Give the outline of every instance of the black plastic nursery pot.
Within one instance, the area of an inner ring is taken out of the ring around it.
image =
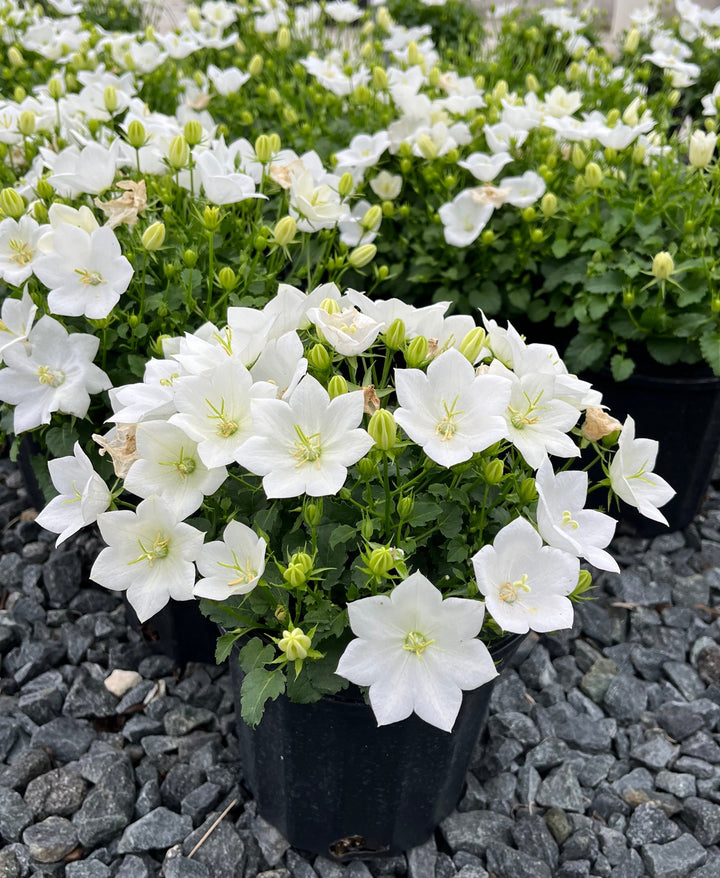
[[[191,662],[215,664],[215,649],[218,633],[218,627],[200,612],[198,600],[171,601],[160,611],[144,623],[140,623],[135,612],[126,599],[125,602],[126,618],[130,626],[139,631],[154,652],[166,655],[173,659],[179,667]]]
[[[291,703],[284,695],[267,704],[263,718],[254,731],[240,720],[240,688],[243,676],[235,652],[230,658],[244,778],[257,803],[258,812],[296,848],[344,860],[399,854],[425,842],[460,799],[475,742],[486,720],[494,681],[466,693],[452,733],[444,732],[413,715],[399,723],[378,727],[371,708],[365,703],[357,686],[309,705]],[[526,635],[510,635],[491,649],[494,660],[502,666],[514,653]]]
[[[675,497],[661,509],[672,531],[683,529],[690,524],[698,513],[711,479],[720,444],[720,378],[709,375],[671,377],[642,375],[633,375],[627,381],[616,383],[608,372],[586,377],[603,393],[603,403],[609,406],[611,414],[623,423],[629,413],[636,423],[636,436],[659,440],[659,450],[655,469],[676,491]],[[623,504],[622,518],[632,525],[639,535],[652,536],[669,530],[664,525],[645,518]]]

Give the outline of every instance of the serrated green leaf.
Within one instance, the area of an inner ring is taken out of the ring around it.
[[[595,277],[589,278],[586,284],[586,289],[592,293],[618,293],[622,288],[622,276],[620,272],[616,270],[611,270]]]
[[[335,548],[338,544],[344,543],[358,535],[357,527],[350,525],[338,525],[333,531],[329,540],[329,545],[331,550]]]
[[[264,644],[260,638],[254,637],[240,650],[238,659],[241,667],[248,674],[254,670],[262,667],[274,659],[275,651],[272,645],[268,644]]]
[[[569,242],[565,239],[556,239],[553,243],[551,249],[554,256],[559,259],[564,258],[569,250]]]
[[[264,712],[266,701],[274,700],[285,691],[286,682],[283,673],[277,668],[271,671],[264,668],[258,667],[248,673],[243,681],[241,689],[241,715],[244,722],[253,728],[259,723]]]
[[[664,338],[650,338],[647,343],[648,351],[652,357],[660,363],[666,365],[672,365],[679,362],[687,346],[686,342],[680,339]]]
[[[607,355],[607,344],[600,338],[587,334],[581,334],[575,336],[570,342],[565,353],[565,359],[574,371],[578,372],[602,365]]]
[[[235,634],[227,633],[219,637],[216,644],[215,655],[215,660],[217,664],[221,664],[227,659],[231,652],[237,637]]]
[[[699,343],[702,354],[705,360],[716,375],[720,375],[720,333],[707,334],[700,337]]]
[[[45,441],[48,449],[54,457],[60,457],[72,455],[75,441],[78,439],[78,435],[69,421],[64,421],[61,426],[52,428],[48,430],[45,436]]]
[[[632,359],[624,357],[620,354],[616,354],[611,358],[610,363],[613,379],[618,382],[624,381],[631,376],[635,368],[635,364]]]

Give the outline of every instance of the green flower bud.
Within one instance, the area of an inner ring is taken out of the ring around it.
[[[460,344],[459,348],[459,352],[465,356],[472,365],[476,362],[484,345],[486,334],[485,329],[481,327],[476,327],[466,334]]]
[[[250,61],[248,67],[248,71],[251,76],[257,78],[261,73],[263,69],[264,64],[263,59],[259,54],[255,54]]]
[[[16,103],[21,103],[25,99],[27,95],[26,91],[23,87],[18,85],[14,87],[13,94],[13,98]]]
[[[191,147],[198,145],[202,141],[203,131],[201,123],[198,120],[192,119],[185,123],[183,134],[188,145]]]
[[[634,27],[627,33],[623,47],[624,53],[632,55],[637,51],[639,44],[639,32],[637,28]]]
[[[172,140],[169,148],[168,157],[169,162],[172,168],[179,170],[183,168],[188,164],[189,158],[189,152],[188,143],[182,135],[177,135]]]
[[[330,355],[324,345],[317,343],[310,350],[307,355],[308,363],[315,372],[322,373],[328,371],[332,365],[332,361]]]
[[[379,409],[371,415],[367,430],[369,434],[377,446],[383,451],[387,451],[391,449],[396,445],[397,439],[397,425],[391,413],[386,409]]]
[[[32,111],[26,110],[20,114],[18,121],[18,131],[25,137],[31,136],[34,133],[36,125],[36,119],[35,115]]]
[[[585,169],[584,180],[588,188],[595,189],[599,188],[602,184],[603,178],[603,172],[599,165],[595,162],[589,162]]]
[[[368,518],[364,518],[361,524],[360,530],[362,537],[366,540],[370,540],[373,534],[374,528],[373,521]],[[363,461],[367,461],[367,458],[363,458]]]
[[[711,300],[711,312],[714,314],[720,313],[720,295],[714,294]]]
[[[105,87],[103,95],[104,103],[106,109],[109,113],[114,114],[118,107],[118,98],[116,89],[110,85]]]
[[[267,91],[267,100],[271,106],[278,106],[281,102],[281,97],[279,92],[276,88],[272,87]]]
[[[573,82],[578,80],[581,75],[581,70],[578,63],[575,60],[568,65],[566,72],[566,75],[569,82]]]
[[[164,223],[160,222],[155,222],[148,227],[144,232],[141,239],[142,245],[146,250],[152,252],[161,248],[164,242],[166,234],[166,229]]]
[[[368,559],[368,567],[376,577],[383,577],[395,567],[395,560],[392,550],[386,546],[382,546],[372,550]]]
[[[632,162],[639,165],[643,164],[646,156],[646,148],[641,144],[635,144],[632,153]]]
[[[370,263],[374,258],[377,252],[377,247],[373,244],[365,244],[353,249],[348,256],[348,261],[354,268],[359,269]]]
[[[268,135],[261,134],[255,141],[255,153],[258,161],[265,165],[271,161],[272,153],[270,146]]]
[[[422,64],[423,56],[420,52],[417,44],[415,41],[411,41],[408,45],[407,57],[409,66],[418,66]]]
[[[669,252],[665,251],[661,251],[655,255],[653,260],[652,271],[653,276],[658,280],[663,281],[668,279],[673,273],[675,268],[673,259]]]
[[[311,638],[306,635],[300,628],[296,627],[292,631],[284,630],[282,639],[278,643],[278,647],[287,657],[288,661],[304,660],[307,656],[311,643]]]
[[[282,605],[278,605],[274,612],[274,616],[279,622],[284,622],[287,617],[288,613],[286,608]]]
[[[525,208],[521,212],[521,216],[524,222],[532,222],[536,216],[536,212],[534,207],[530,206]]]
[[[493,243],[496,237],[494,231],[489,229],[487,229],[482,232],[481,237],[481,243],[486,246],[487,246]]]
[[[573,187],[576,194],[579,195],[586,191],[587,188],[585,180],[582,175],[578,175],[574,181]]]
[[[280,246],[286,246],[293,240],[297,231],[297,225],[295,220],[291,216],[287,216],[278,221],[273,232],[273,239],[276,244]]]
[[[328,387],[328,393],[331,399],[333,399],[348,392],[348,385],[346,379],[341,375],[334,375],[330,380]]]
[[[53,100],[58,101],[64,93],[63,83],[56,77],[52,77],[48,83],[48,93]]]
[[[186,267],[192,268],[196,265],[198,258],[197,254],[194,250],[187,249],[183,254],[183,261]]]
[[[279,50],[286,51],[290,47],[291,41],[291,35],[289,29],[285,26],[279,28],[277,35],[277,46]]]
[[[399,318],[395,318],[383,335],[383,339],[388,349],[394,351],[400,350],[405,346],[406,334],[404,322]]]
[[[389,275],[389,269],[387,265],[382,265],[376,268],[377,279],[380,281],[386,280]]]
[[[368,481],[372,478],[376,471],[376,464],[368,457],[363,457],[357,462],[356,467],[359,475],[364,481]]]
[[[146,131],[142,123],[138,120],[134,120],[128,125],[127,134],[127,141],[133,148],[138,149],[145,145],[147,138]]]
[[[253,124],[254,120],[254,116],[249,110],[245,109],[240,113],[239,120],[242,125],[247,127]]]
[[[622,291],[623,305],[627,308],[632,307],[635,303],[635,293],[632,289],[628,288]]]
[[[21,52],[17,47],[11,46],[8,52],[8,62],[12,68],[19,68],[25,65],[25,61]]]
[[[541,201],[541,211],[546,218],[550,218],[556,214],[558,205],[557,198],[552,192],[547,192],[543,197]]]
[[[388,78],[384,69],[378,66],[373,68],[372,75],[372,79],[373,87],[377,90],[386,90],[388,87]]]
[[[432,139],[426,134],[420,134],[416,140],[416,144],[421,153],[426,159],[431,160],[435,159],[439,153],[436,145]]]
[[[669,93],[667,98],[669,106],[673,108],[679,103],[681,96],[680,92],[676,89]]]
[[[579,171],[583,169],[587,160],[586,156],[579,144],[575,143],[572,148],[571,153],[571,161],[575,169]]]
[[[47,223],[49,219],[47,206],[40,201],[36,201],[33,206],[33,215],[36,221],[41,224]]]
[[[397,513],[401,521],[407,521],[413,514],[415,503],[415,498],[411,495],[404,496],[399,499],[397,505]]]
[[[231,291],[235,286],[237,279],[236,274],[232,268],[225,266],[218,273],[218,281],[221,288],[227,292]]]
[[[54,195],[54,191],[47,179],[43,178],[38,181],[36,188],[36,192],[39,198],[46,200],[52,199]]]
[[[586,591],[590,586],[592,582],[592,575],[589,570],[581,569],[579,573],[578,582],[575,590],[581,593]]]
[[[342,197],[347,197],[352,193],[354,186],[354,182],[352,174],[349,172],[345,172],[340,178],[338,185],[338,194]]]
[[[544,236],[543,231],[539,228],[533,228],[530,232],[530,238],[531,242],[535,243],[539,243],[544,240]]]
[[[294,588],[302,587],[307,581],[306,573],[302,566],[291,562],[287,567],[283,573],[283,579],[287,582]]]
[[[356,87],[353,93],[353,97],[356,103],[361,106],[370,103],[373,97],[373,94],[367,86],[361,84]]]
[[[295,552],[290,559],[290,563],[298,565],[307,575],[313,570],[313,558],[306,552]],[[322,517],[322,512],[316,504],[309,503],[308,508],[312,506],[314,510],[313,515],[319,512],[320,518]],[[320,519],[316,519],[315,524],[318,524]]]
[[[507,81],[500,79],[496,84],[492,92],[492,96],[496,101],[500,101],[508,95],[509,89]]]
[[[271,132],[268,136],[271,151],[272,155],[279,151],[281,147],[281,140],[280,135],[275,132]]]
[[[0,209],[4,216],[16,219],[20,218],[25,212],[26,201],[14,188],[4,188],[0,193]]]
[[[534,501],[537,497],[537,492],[534,478],[529,477],[524,479],[520,485],[518,491],[518,495],[521,501],[526,504]]]
[[[378,205],[372,205],[366,212],[361,222],[362,227],[367,230],[375,230],[380,225],[382,218],[382,208]]]
[[[216,231],[220,224],[222,218],[218,207],[207,205],[203,212],[202,223],[204,227],[208,232],[212,232]]]
[[[288,106],[284,106],[282,112],[284,121],[288,126],[293,127],[297,125],[299,118],[297,114],[294,109]]]
[[[498,458],[494,458],[494,459],[486,463],[484,469],[484,476],[486,481],[491,485],[498,485],[503,478],[504,474],[504,463],[502,459]]]
[[[531,73],[527,75],[526,74],[525,83],[527,91],[533,92],[537,94],[540,90],[540,86],[538,81],[534,74]]]
[[[319,503],[309,502],[305,504],[303,512],[306,523],[313,528],[319,525],[322,519],[322,505]],[[312,564],[312,559],[309,560]],[[308,570],[312,568],[309,566]]]
[[[428,354],[428,340],[423,336],[418,336],[409,343],[405,352],[405,357],[406,365],[410,368],[419,368],[426,362]]]

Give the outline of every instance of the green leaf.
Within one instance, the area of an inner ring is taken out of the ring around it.
[[[648,351],[653,358],[664,365],[672,365],[678,362],[681,358],[687,347],[687,343],[683,340],[670,338],[650,338],[647,343]]]
[[[618,293],[622,288],[623,282],[621,273],[617,270],[612,270],[587,280],[586,287],[589,293]]]
[[[607,344],[600,338],[586,333],[575,336],[570,342],[566,350],[565,358],[574,371],[581,371],[602,365],[607,353]]]
[[[265,705],[268,700],[274,700],[285,691],[286,680],[283,674],[279,669],[269,670],[258,667],[248,673],[243,681],[241,689],[241,715],[244,722],[254,728],[260,721],[264,712]]]
[[[60,457],[72,455],[74,444],[79,437],[69,421],[64,421],[61,427],[53,427],[47,431],[45,438],[46,444],[48,449],[54,457]]]
[[[564,258],[569,250],[569,242],[565,239],[557,239],[553,242],[551,250],[553,254],[556,258],[560,259]]]
[[[657,230],[661,224],[661,218],[655,214],[647,222],[638,217],[634,223],[634,227],[639,237],[643,240],[647,238]]]
[[[268,644],[264,644],[260,638],[254,637],[240,650],[238,659],[241,667],[248,674],[270,662],[274,657],[275,651],[272,645]]]
[[[338,544],[344,543],[357,536],[358,531],[356,526],[348,525],[340,525],[334,528],[329,540],[329,545],[331,550],[335,548]]]
[[[593,251],[602,253],[611,251],[611,247],[608,242],[596,237],[594,237],[585,241],[580,248],[581,252]]]
[[[221,664],[227,659],[231,652],[237,637],[235,634],[227,633],[219,637],[216,644],[215,657],[216,664]]]
[[[618,382],[624,381],[631,376],[635,368],[635,364],[632,359],[624,357],[620,354],[615,354],[610,361],[611,368],[613,379]]]
[[[699,341],[700,347],[703,357],[716,375],[720,375],[720,333],[715,333],[702,335]]]
[[[531,295],[529,290],[525,288],[512,290],[508,293],[508,298],[510,302],[517,310],[526,311],[531,301]]]

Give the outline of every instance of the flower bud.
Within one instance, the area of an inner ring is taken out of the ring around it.
[[[348,385],[346,379],[341,375],[334,375],[330,380],[328,387],[328,393],[331,399],[333,399],[348,392]]]
[[[644,163],[646,156],[646,149],[644,145],[636,143],[633,149],[632,154],[632,162],[639,165]]]
[[[568,66],[566,70],[566,76],[569,82],[574,82],[578,80],[581,75],[581,71],[579,65],[576,61],[572,61]]]
[[[674,271],[674,261],[670,253],[666,251],[661,251],[655,255],[653,260],[652,271],[653,276],[658,280],[663,281],[668,279]]]
[[[13,99],[17,104],[22,103],[27,95],[26,91],[23,87],[18,85],[14,87],[13,92]]]
[[[585,166],[587,158],[579,144],[575,143],[572,148],[571,153],[571,162],[576,170],[581,171]]]
[[[522,481],[518,489],[518,495],[521,501],[526,504],[534,501],[537,497],[537,492],[534,478],[528,477]]]
[[[538,81],[534,74],[531,73],[527,75],[526,74],[525,83],[527,91],[529,91],[537,94],[540,90],[540,86]]]
[[[494,458],[494,459],[486,463],[484,469],[484,476],[489,485],[498,485],[503,478],[504,474],[504,463],[502,459],[498,458]]]
[[[631,288],[623,289],[622,294],[623,306],[627,308],[633,307],[635,303],[635,292]]]
[[[573,187],[576,194],[579,195],[586,191],[587,187],[584,177],[578,174],[574,181]]]
[[[418,336],[409,343],[405,352],[405,357],[406,365],[410,368],[419,368],[426,362],[428,355],[428,341],[426,337],[422,336]]]
[[[285,25],[278,29],[277,38],[277,46],[279,50],[286,51],[290,47],[291,41],[291,35],[289,30]]]
[[[320,524],[322,517],[322,504],[314,502],[307,502],[304,507],[303,511],[304,519],[308,526],[315,527]],[[309,562],[309,566],[307,567],[308,573],[312,568],[312,559],[305,553],[298,553],[305,555]]]
[[[203,212],[202,223],[205,229],[209,232],[214,232],[219,226],[222,218],[218,207],[207,205]]]
[[[161,248],[164,242],[166,234],[166,229],[164,223],[160,222],[155,222],[146,228],[141,238],[142,246],[148,251],[152,252]]]
[[[486,246],[491,245],[494,241],[496,237],[494,231],[490,229],[487,229],[482,232],[481,237],[481,243]]]
[[[190,119],[185,123],[183,131],[186,142],[191,148],[197,145],[201,142],[203,135],[203,129],[201,123],[195,119]]]
[[[314,371],[320,373],[326,372],[330,369],[332,362],[330,355],[324,345],[317,343],[308,351],[307,358],[309,364]]]
[[[20,218],[25,212],[25,200],[14,188],[4,188],[0,193],[0,209],[4,216],[16,219]]]
[[[34,133],[36,124],[36,118],[34,112],[25,109],[20,115],[18,119],[18,131],[25,137],[31,136]]]
[[[603,172],[599,165],[595,162],[589,162],[585,168],[584,179],[586,185],[592,189],[597,189],[602,185],[603,177]]]
[[[255,54],[250,61],[248,67],[248,71],[252,77],[258,77],[261,73],[263,69],[264,64],[263,59],[259,54]]]
[[[378,205],[372,205],[366,212],[361,221],[361,226],[367,230],[375,230],[380,225],[382,218],[382,208]]]
[[[550,218],[556,214],[558,205],[556,196],[552,192],[547,192],[543,197],[541,201],[541,210],[545,218]]]
[[[128,125],[127,134],[127,140],[131,147],[138,149],[145,145],[147,138],[146,131],[142,123],[138,120],[134,120]]]
[[[48,93],[53,100],[58,101],[64,92],[63,83],[56,77],[52,77],[48,83]]]
[[[474,364],[478,358],[484,346],[486,335],[484,328],[480,327],[476,327],[467,333],[461,342],[459,348],[459,352],[465,356],[471,364]]]
[[[286,216],[279,220],[275,227],[273,234],[274,243],[280,246],[286,246],[294,239],[297,229],[296,221],[290,216]]]
[[[400,350],[405,346],[406,334],[404,322],[399,318],[395,318],[383,335],[383,339],[386,346],[389,350],[394,351]]]
[[[401,521],[407,521],[412,516],[415,505],[415,498],[411,495],[407,495],[400,498],[397,503],[397,510],[398,516]]]
[[[530,206],[525,208],[521,212],[521,216],[524,222],[532,222],[536,216],[536,212],[534,207]]]
[[[637,28],[634,27],[627,33],[623,47],[623,51],[627,54],[635,54],[639,45],[639,32]]]
[[[387,451],[391,449],[396,445],[397,439],[397,425],[391,413],[386,409],[378,409],[371,417],[367,429],[369,434],[377,446],[383,451]]]
[[[374,525],[372,519],[368,518],[363,518],[360,529],[361,536],[367,541],[371,540],[374,530]],[[369,458],[363,458],[360,462],[369,462]]]
[[[349,172],[345,172],[340,178],[338,185],[338,194],[342,197],[346,197],[350,195],[354,188],[354,182],[352,174]]]
[[[268,135],[261,134],[255,141],[255,153],[257,160],[263,164],[266,164],[271,161],[272,153],[270,146]]]
[[[118,99],[117,92],[114,86],[108,84],[104,90],[103,97],[105,109],[111,114],[115,113],[118,107]]]
[[[372,81],[373,87],[377,90],[386,90],[388,87],[388,78],[384,69],[378,66],[373,68],[372,75]]]
[[[7,58],[11,67],[16,68],[24,67],[25,61],[22,54],[18,48],[14,46],[11,46],[8,51]]]
[[[294,588],[299,588],[306,584],[307,579],[305,571],[300,564],[296,564],[291,561],[283,573],[283,579]]]
[[[381,6],[378,10],[376,18],[377,24],[380,28],[386,31],[389,31],[393,22],[387,7]]]
[[[420,134],[416,141],[416,145],[425,159],[432,160],[436,158],[438,153],[437,147],[433,140],[426,134]]]
[[[496,101],[500,101],[507,96],[509,90],[508,83],[503,79],[499,79],[492,91],[492,96]]]
[[[36,185],[36,193],[38,197],[46,201],[54,197],[54,190],[46,178],[40,179]]]
[[[417,43],[414,41],[410,41],[407,48],[407,52],[408,64],[411,66],[418,66],[422,64],[423,56],[420,52]]]
[[[218,273],[218,282],[221,288],[227,292],[231,291],[234,287],[237,280],[237,276],[233,269],[228,266],[224,266]]]
[[[535,227],[530,232],[530,240],[534,243],[541,243],[544,239],[544,235],[542,229]]]
[[[282,639],[278,643],[278,647],[287,657],[288,661],[304,660],[307,656],[311,643],[311,638],[306,635],[300,628],[296,627],[292,631],[284,630]]]
[[[196,252],[190,249],[186,249],[183,254],[183,262],[187,268],[193,268],[197,262],[198,256]]]
[[[681,96],[680,92],[676,89],[671,91],[668,95],[667,100],[670,107],[673,108],[679,103]]]
[[[714,294],[711,300],[711,312],[714,314],[720,313],[720,295]]]
[[[189,150],[187,142],[182,135],[177,135],[172,140],[169,148],[168,157],[170,165],[176,170],[180,170],[187,165],[189,158]]]
[[[359,269],[365,266],[373,260],[377,252],[377,247],[373,244],[365,244],[353,249],[348,256],[348,261],[354,268]]]
[[[368,567],[376,577],[383,577],[395,567],[395,559],[391,547],[383,546],[372,550],[368,559]]]
[[[363,457],[357,462],[356,467],[360,478],[368,482],[376,472],[376,464],[368,457]]]

